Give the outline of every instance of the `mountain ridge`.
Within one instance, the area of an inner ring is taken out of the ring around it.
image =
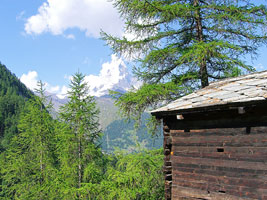
[[[148,113],[143,114],[141,123],[140,128],[136,129],[134,120],[127,121],[121,117],[119,113],[119,109],[114,105],[114,101],[109,95],[104,95],[100,97],[95,97],[96,102],[98,107],[100,111],[99,118],[100,126],[103,132],[103,136],[101,142],[101,146],[103,151],[108,152],[112,152],[116,150],[116,148],[122,149],[130,153],[136,151],[144,149],[156,149],[161,148],[163,144],[163,140],[161,130],[157,133],[157,137],[152,137],[147,131],[146,125],[146,121],[149,117]],[[63,105],[67,102],[67,98],[63,99],[59,99],[54,93],[52,103],[56,104],[58,108]]]
[[[26,101],[31,98],[35,95],[17,78],[15,74],[14,74],[4,65],[0,63],[0,153],[7,147],[11,141],[11,139],[14,135],[18,134],[17,123],[18,125],[19,116],[23,109]]]

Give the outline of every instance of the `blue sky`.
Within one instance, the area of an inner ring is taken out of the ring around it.
[[[99,39],[100,28],[119,37],[123,34],[123,24],[117,12],[113,7],[111,3],[104,0],[5,0],[1,0],[0,7],[0,24],[1,28],[0,39],[0,62],[5,65],[20,78],[23,76],[25,82],[31,89],[35,87],[38,78],[50,85],[48,89],[59,93],[63,86],[68,84],[70,76],[79,70],[87,75],[96,76],[91,78],[100,81],[104,78],[99,76],[101,76],[101,70],[106,63],[106,68],[111,68],[118,71],[118,65],[122,65],[126,66],[123,61],[116,57],[112,57],[112,53],[109,47],[105,46],[105,42]],[[113,82],[118,80],[109,80],[108,74],[102,74],[107,79],[106,82]],[[56,91],[56,87],[60,89]],[[112,65],[117,64],[117,66]]]
[[[1,46],[0,51],[0,62],[5,65],[14,73],[19,77],[23,77],[29,88],[35,87],[37,78],[47,83],[48,88],[51,92],[62,93],[68,84],[70,76],[78,70],[88,75],[88,80],[90,79],[95,88],[100,87],[96,82],[102,82],[102,84],[115,83],[119,83],[123,76],[127,75],[127,67],[124,61],[113,55],[109,47],[105,46],[105,42],[99,39],[99,33],[100,29],[118,36],[123,35],[123,24],[116,10],[113,8],[111,3],[104,0],[1,0],[0,5],[0,42]],[[267,69],[267,51],[265,46],[259,50],[259,58],[252,64],[259,70]],[[123,65],[123,69],[118,68]],[[250,63],[250,59],[246,62]]]

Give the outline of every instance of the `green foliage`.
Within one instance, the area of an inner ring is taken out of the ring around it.
[[[3,156],[3,152],[12,144],[10,144],[13,137],[18,134],[18,129],[17,127],[19,119],[20,114],[24,108],[26,100],[33,97],[32,92],[27,89],[24,84],[21,83],[17,77],[8,70],[5,66],[0,63],[0,161]],[[0,162],[0,198],[1,200],[1,195],[3,191],[2,186],[2,182],[3,182],[1,174],[3,164]]]
[[[84,75],[80,73],[76,73],[73,77],[70,86],[70,90],[68,94],[69,101],[61,108],[60,119],[64,124],[61,132],[58,136],[59,141],[58,145],[60,165],[60,170],[64,184],[62,188],[63,199],[80,199],[91,198],[88,188],[93,184],[98,182],[103,173],[102,168],[104,162],[101,158],[102,153],[97,146],[101,133],[99,129],[98,117],[99,111],[96,107],[96,103],[93,97],[89,96],[87,86],[84,82]]]
[[[3,153],[1,161],[1,172],[3,180],[2,191],[1,195],[7,199],[55,199],[56,191],[53,182],[56,174],[54,149],[55,151],[54,121],[44,107],[45,99],[43,95],[42,85],[41,83],[40,92],[41,97],[36,97],[32,100],[28,101],[25,106],[25,110],[21,113],[18,126],[19,134],[12,138],[9,148]]]
[[[5,66],[0,63],[0,154],[6,148],[8,147],[12,137],[18,133],[17,125],[20,113],[22,111],[25,104],[25,101],[33,96],[32,92],[27,89],[25,85],[21,83],[17,77],[8,70]]]
[[[26,98],[31,98],[32,94],[32,92],[28,90],[24,84],[20,82],[18,78],[7,69],[5,65],[2,65],[0,62],[0,96],[3,96],[11,94],[15,94],[19,96],[28,97]]]
[[[145,151],[140,153],[130,154],[124,155],[119,153],[115,156],[115,160],[113,164],[111,161],[106,174],[106,179],[101,182],[99,195],[98,199],[117,200],[132,200],[136,199],[145,200],[157,200],[164,199],[164,180],[162,168],[163,164],[163,149],[159,150],[155,150]]]
[[[137,152],[141,151],[145,149],[158,149],[162,147],[163,140],[162,133],[161,129],[156,131],[156,136],[152,136],[146,132],[148,131],[146,124],[149,119],[149,114],[144,112],[141,123],[139,127],[135,127],[135,121],[131,120],[127,122],[123,119],[113,121],[105,130],[102,139],[102,143],[101,147],[103,151],[110,153],[114,152],[116,148],[117,149],[124,150],[128,152],[128,153]]]
[[[128,118],[130,117],[128,116],[138,116],[140,112],[141,114],[146,109],[147,105],[154,106],[158,104],[156,100],[160,100],[162,101],[166,99],[170,100],[174,100],[175,95],[177,91],[181,92],[182,91],[186,92],[184,88],[182,86],[178,85],[173,82],[169,82],[167,83],[147,84],[141,85],[143,86],[136,91],[134,90],[130,90],[130,91],[126,93],[122,93],[113,91],[111,93],[112,97],[116,99],[115,104],[115,105],[120,107],[122,112],[122,116]]]
[[[0,155],[0,199],[22,199],[32,200],[39,199],[64,200],[89,199],[93,200],[120,199],[145,199],[163,199],[164,193],[164,184],[162,168],[163,164],[163,154],[162,150],[144,150],[138,153],[127,154],[119,153],[112,155],[103,154],[98,146],[101,135],[98,126],[98,112],[94,98],[87,95],[87,88],[83,81],[84,76],[78,72],[74,77],[71,83],[71,89],[69,93],[69,103],[64,106],[61,111],[59,120],[55,120],[50,116],[51,104],[44,95],[43,83],[39,82],[39,89],[35,91],[39,93],[39,97],[35,96],[26,102],[23,111],[19,111],[19,124],[14,126],[19,132],[11,137],[9,144],[5,150]],[[8,99],[5,104],[1,106],[3,110],[8,110],[9,114]],[[135,135],[139,138],[144,140],[141,135]],[[121,134],[125,134],[122,127]],[[130,130],[131,135],[135,130]]]
[[[94,98],[88,94],[88,88],[84,80],[84,75],[80,73],[76,73],[73,77],[73,79],[70,84],[70,90],[68,93],[69,102],[63,106],[61,110],[60,117],[64,122],[68,123],[73,132],[78,137],[82,137],[86,138],[86,141],[96,144],[100,138],[101,134],[99,127],[98,117],[99,111],[96,107],[96,103]]]
[[[251,66],[247,65],[244,60],[245,56],[250,55],[253,57],[257,55],[257,50],[261,45],[266,44],[267,34],[266,30],[267,20],[267,10],[265,5],[255,6],[251,0],[242,0],[238,1],[234,0],[206,0],[202,1],[198,0],[115,0],[114,4],[125,21],[125,27],[127,32],[135,36],[135,39],[119,38],[102,32],[102,37],[113,50],[116,53],[133,59],[137,62],[134,68],[135,75],[145,84],[140,89],[131,91],[125,94],[115,95],[116,99],[116,103],[121,109],[125,115],[133,116],[138,119],[145,110],[162,103],[167,103],[171,100],[201,87],[207,86],[211,80],[212,81],[232,76],[240,75],[240,73],[250,72],[256,70]],[[167,88],[166,84],[170,84]]]

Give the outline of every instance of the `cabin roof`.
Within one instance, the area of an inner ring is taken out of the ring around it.
[[[172,113],[177,113],[175,114],[197,111],[206,110],[212,108],[219,108],[226,107],[230,105],[246,105],[252,102],[266,102],[267,98],[267,71],[259,72],[237,77],[233,78],[229,78],[219,81],[210,83],[210,85],[206,87],[176,100],[163,107],[152,111],[151,114],[157,116],[165,115],[169,115]]]

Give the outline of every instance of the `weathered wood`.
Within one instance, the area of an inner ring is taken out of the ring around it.
[[[163,118],[166,125],[172,130],[204,129],[217,128],[227,128],[248,127],[267,126],[267,117],[266,113],[267,107],[267,103],[263,104],[265,105],[260,106],[256,106],[246,109],[248,110],[245,114],[241,115],[235,109],[231,109],[221,110],[220,112],[212,111],[206,112],[205,114],[201,113],[191,113],[183,115],[185,120],[177,120],[176,115],[167,116]]]
[[[242,198],[249,197],[253,199],[260,199],[267,197],[267,166],[266,162],[267,158],[267,152],[266,143],[267,139],[266,134],[242,135],[243,134],[233,135],[219,135],[221,136],[211,135],[206,137],[193,134],[191,137],[174,136],[172,139],[173,144],[172,146],[173,156],[171,157],[173,172],[172,170],[173,185],[193,188],[195,189],[206,190],[218,193],[222,192]],[[177,195],[178,193],[173,187],[172,191],[174,199],[178,199]],[[235,147],[242,145],[244,147]]]
[[[203,147],[191,146],[187,147],[181,146],[173,146],[173,155],[176,156],[188,157],[209,158],[217,159],[230,160],[248,161],[265,162],[267,158],[267,148],[263,147],[217,147],[219,146],[211,147]],[[222,152],[218,152],[218,150],[225,150]]]
[[[165,199],[167,200],[171,200],[172,195],[171,190],[172,192],[172,164],[171,160],[172,142],[172,137],[170,132],[170,128],[165,124],[164,123],[163,129],[164,139],[163,143],[165,159],[164,157],[164,170],[163,170],[165,177]]]
[[[226,146],[245,147],[243,146],[252,147],[266,147],[267,145],[267,134],[257,134],[253,135],[245,135],[225,136],[219,136],[215,135],[211,136],[201,136],[183,137],[173,137],[173,145],[176,146],[215,146],[222,147]]]
[[[209,174],[211,175],[218,176],[236,177],[241,178],[245,176],[245,177],[250,178],[256,178],[260,179],[267,180],[267,170],[262,170],[246,169],[236,168],[212,166],[208,165],[190,164],[178,163],[180,164],[173,164],[173,169],[185,172]]]
[[[184,120],[177,120],[176,115],[168,115],[164,116],[164,150],[165,156],[164,160],[165,186],[165,199],[193,199],[238,200],[267,199],[267,102],[259,104],[247,104],[244,108],[242,115],[238,112],[238,107],[220,107],[220,111],[209,109],[198,112],[182,112]]]
[[[249,187],[257,189],[263,189],[267,190],[267,181],[254,178],[241,177],[237,178],[233,177],[219,176],[210,175],[197,173],[183,172],[176,170],[174,170],[173,173],[173,177],[175,181],[172,182],[176,182],[176,178],[179,179],[179,178],[187,180],[194,180],[206,182],[206,183],[211,184],[230,185],[235,186],[239,185],[242,186]]]
[[[209,136],[216,135],[220,136],[227,135],[238,135],[245,134],[246,132],[246,128],[218,128],[214,129],[214,128],[212,129],[202,129],[192,130],[189,132],[184,132],[184,130],[170,130],[171,135],[174,137],[179,137],[179,136],[183,137],[202,136]],[[267,134],[267,127],[251,127],[250,135],[259,134]]]
[[[175,180],[172,185],[173,185],[173,194],[177,193],[177,191],[175,191],[174,186],[178,186],[187,187],[210,192],[214,192],[227,194],[232,195],[237,197],[241,197],[245,198],[246,197],[254,199],[262,199],[263,196],[267,196],[267,190],[265,189],[260,189],[242,186],[240,185],[233,186],[235,185],[227,185],[216,183],[209,183],[205,181],[202,181],[190,179],[184,179],[177,177],[176,176]]]
[[[203,158],[199,158],[185,157],[187,158],[180,156],[173,156],[172,161],[173,164],[177,164],[182,163],[189,164],[208,165],[216,167],[224,167],[242,169],[263,170],[267,170],[267,163],[263,162],[251,162],[243,161],[223,160],[219,159]]]
[[[250,200],[256,200],[248,197],[244,198],[234,196],[223,193],[219,193],[205,190],[202,190],[185,187],[180,186],[176,185],[173,185],[174,192],[173,199],[178,200],[192,199],[197,200],[195,199],[210,200],[245,200],[243,199]]]
[[[224,146],[224,153],[233,153],[238,154],[236,153],[250,154],[252,155],[260,153],[264,154],[267,153],[267,148],[265,147],[234,147]],[[213,147],[205,146],[201,147],[197,146],[173,146],[173,150],[177,153],[177,152],[184,153],[182,152],[187,153],[202,152],[217,152],[217,147]],[[220,148],[219,146],[218,148]],[[267,158],[266,156],[265,158]]]
[[[241,127],[248,126],[252,127],[257,126],[267,126],[267,116],[253,116],[249,118],[240,117],[236,118],[215,119],[203,119],[196,121],[185,121],[187,120],[179,121],[175,122],[177,123],[172,123],[170,126],[171,129],[179,130],[185,130],[198,129],[218,128],[226,128]]]
[[[266,101],[250,101],[246,102],[238,102],[230,103],[223,105],[208,106],[204,107],[200,107],[189,109],[168,111],[154,112],[150,114],[155,115],[157,119],[160,119],[172,116],[181,115],[186,119],[188,114],[189,115],[196,115],[194,116],[202,115],[203,117],[203,113],[207,116],[209,116],[211,112],[212,113],[223,113],[226,111],[230,111],[233,113],[241,116],[238,112],[238,108],[240,107],[244,107],[245,113],[246,114],[253,114],[259,110],[259,111],[263,112],[267,109],[267,105]]]

